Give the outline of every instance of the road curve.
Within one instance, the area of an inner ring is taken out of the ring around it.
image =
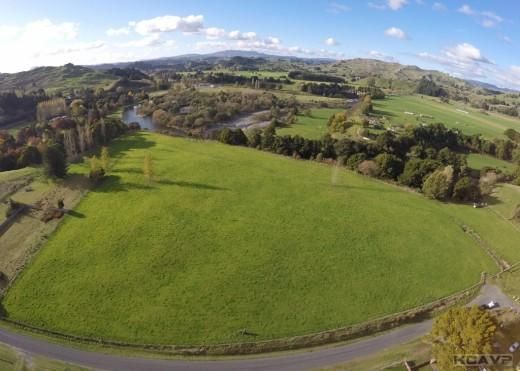
[[[302,370],[333,365],[373,354],[392,346],[408,342],[428,333],[432,325],[432,319],[423,322],[404,326],[379,335],[343,345],[275,356],[266,356],[262,358],[252,358],[228,360],[169,360],[138,358],[129,356],[112,355],[81,350],[61,345],[0,329],[0,341],[30,354],[34,354],[66,362],[104,370],[146,371],[187,370],[228,371],[249,370]],[[514,304],[501,291],[497,286],[485,285],[478,296],[471,304],[479,304],[497,300],[507,305]]]
[[[407,342],[426,334],[431,327],[432,321],[428,321],[406,326],[378,336],[336,347],[317,349],[317,350],[263,358],[251,358],[236,360],[213,360],[209,361],[185,360],[168,360],[137,358],[127,356],[111,355],[80,350],[48,342],[42,340],[0,329],[0,341],[28,353],[99,369],[108,370],[142,371],[187,370],[228,371],[243,370],[302,370],[330,365],[369,355],[377,352],[393,345]]]

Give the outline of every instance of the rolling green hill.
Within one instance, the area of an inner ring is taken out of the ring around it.
[[[93,88],[102,87],[106,88],[119,79],[118,77],[111,74],[91,69],[86,67],[69,64],[58,67],[40,67],[27,71],[11,74],[0,74],[0,91],[31,91],[41,89],[53,91],[58,90],[64,90],[78,88]]]
[[[468,223],[487,240],[491,233],[500,233],[500,238],[516,241],[518,237],[506,222],[498,231],[494,225],[495,214],[463,205],[448,205],[428,200],[422,196],[342,169],[308,161],[300,161],[251,149],[228,146],[215,142],[200,142],[148,133],[140,133],[116,141],[110,149],[115,160],[111,173],[102,185],[87,195],[72,215],[66,219],[8,293],[3,304],[10,318],[46,328],[80,335],[142,343],[214,343],[245,340],[239,330],[245,328],[256,334],[255,340],[275,338],[318,331],[359,322],[421,304],[462,289],[478,281],[482,271],[494,272],[496,268],[486,254],[461,228],[461,224]],[[148,185],[142,174],[143,158],[147,152],[153,156],[156,179]],[[71,172],[86,172],[86,166],[73,165]],[[508,258],[516,255],[515,248],[504,250]]]

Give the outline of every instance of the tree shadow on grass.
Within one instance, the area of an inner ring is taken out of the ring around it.
[[[403,190],[397,189],[385,189],[379,188],[365,187],[353,186],[337,184],[325,184],[323,185],[330,186],[331,186],[335,188],[341,188],[353,190],[367,191],[371,191],[381,193],[392,193],[403,192]]]
[[[377,116],[383,116],[392,117],[396,117],[397,115],[391,112],[380,109],[374,109],[372,113],[372,115]]]
[[[119,158],[124,156],[128,151],[136,149],[148,149],[154,147],[156,143],[148,139],[144,133],[139,132],[131,134],[131,138],[128,136],[120,137],[125,140],[116,140],[110,148],[110,154],[112,158]]]
[[[197,189],[209,190],[222,191],[229,191],[229,189],[227,188],[220,187],[202,183],[191,182],[185,181],[174,181],[163,179],[156,182],[159,184],[175,186],[186,187]]]
[[[8,313],[3,304],[1,300],[0,301],[0,319],[2,318],[6,318],[8,317]]]
[[[211,185],[202,183],[183,181],[173,181],[165,179],[154,180],[149,184],[143,184],[131,182],[123,182],[120,176],[116,175],[110,175],[105,177],[102,183],[97,187],[92,190],[92,192],[106,193],[119,192],[126,192],[134,190],[147,190],[152,191],[157,189],[157,185],[175,186],[192,188],[202,190],[224,191],[228,191],[229,189]]]
[[[68,210],[67,213],[67,215],[77,218],[81,218],[81,219],[86,217],[85,214],[78,212],[74,210]]]
[[[155,188],[150,185],[128,182],[122,182],[120,176],[114,175],[107,175],[103,180],[101,184],[93,189],[92,188],[92,192],[103,193],[108,193],[127,192],[133,190],[152,190]]]

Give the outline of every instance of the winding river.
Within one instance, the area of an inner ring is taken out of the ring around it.
[[[261,115],[264,114],[269,113],[269,111],[260,111],[250,114],[242,115],[234,119],[227,122],[221,122],[208,125],[204,132],[204,137],[209,138],[213,132],[226,128],[239,128],[243,129],[258,128],[263,128],[269,125],[271,121],[267,121],[260,119]],[[122,117],[122,121],[127,124],[134,122],[138,122],[142,129],[153,131],[160,131],[164,128],[154,122],[150,116],[144,116],[139,114],[138,111],[139,106],[137,104],[136,106],[128,107],[123,110]],[[181,130],[169,129],[169,133],[174,133],[174,135],[184,136],[185,134]]]
[[[155,124],[150,116],[143,116],[138,114],[138,105],[132,107],[128,107],[123,110],[122,117],[122,121],[127,124],[134,122],[138,122],[142,129],[146,129],[152,131],[156,131],[160,130],[159,125]]]

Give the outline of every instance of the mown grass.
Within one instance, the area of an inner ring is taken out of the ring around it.
[[[421,123],[444,123],[448,128],[458,129],[467,134],[480,134],[488,138],[506,138],[503,134],[506,129],[513,128],[520,132],[520,120],[510,117],[493,113],[484,114],[478,110],[465,106],[454,103],[446,104],[438,102],[438,99],[425,96],[413,95],[415,96],[390,96],[383,100],[375,100],[374,105],[375,113],[385,116],[391,125],[402,124],[412,124],[417,125]],[[422,117],[418,117],[419,114],[432,116],[434,118]],[[406,112],[416,113],[414,115],[404,114]],[[467,114],[456,110],[458,109],[468,112]]]
[[[116,141],[111,148],[112,155],[117,161],[111,174],[99,188],[89,193],[75,210],[75,216],[68,216],[31,265],[9,291],[3,303],[9,317],[45,328],[92,337],[144,343],[210,343],[269,339],[318,331],[359,322],[419,305],[469,286],[478,281],[481,271],[496,271],[494,265],[481,249],[463,232],[447,206],[430,201],[419,195],[343,170],[307,161],[299,161],[250,149],[227,146],[214,142],[197,142],[150,133],[142,133]],[[143,157],[149,151],[153,157],[157,180],[148,186],[142,174]],[[257,335],[239,335],[244,328]]]
[[[495,158],[490,156],[478,154],[469,154],[467,158],[468,166],[474,169],[479,170],[486,167],[495,168],[500,170],[506,173],[510,173],[513,172],[516,166],[513,163]]]
[[[321,109],[315,109],[311,111],[311,116],[307,116],[304,114],[298,114],[296,123],[284,128],[277,129],[277,133],[280,135],[298,135],[310,139],[319,139],[328,132],[327,124],[329,117],[336,113],[342,111],[341,109],[334,109],[325,108]]]

